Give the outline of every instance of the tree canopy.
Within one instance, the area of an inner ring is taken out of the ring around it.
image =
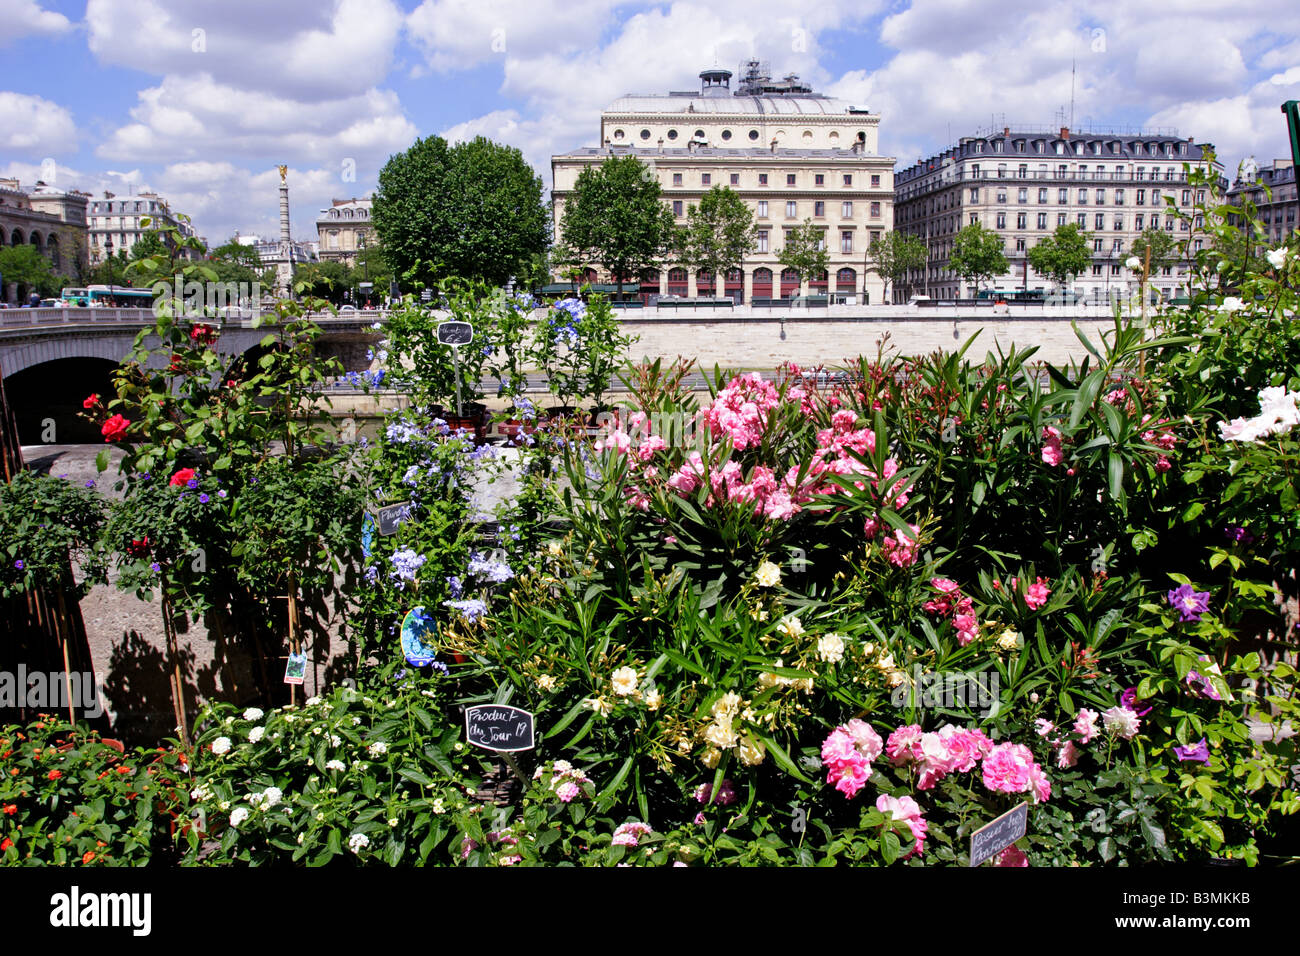
[[[924,267],[928,257],[928,251],[924,241],[918,237],[896,231],[889,231],[869,247],[867,256],[871,269],[880,275],[884,283],[883,300],[888,302],[890,286],[900,281],[910,270]]]
[[[756,228],[752,211],[736,192],[725,186],[715,186],[702,196],[699,205],[689,205],[687,212],[687,223],[679,237],[680,253],[683,260],[694,268],[706,270],[714,277],[715,284],[727,271],[740,265],[756,246]]]
[[[829,263],[829,253],[825,246],[826,229],[815,225],[810,219],[806,219],[803,224],[789,230],[783,247],[778,254],[778,261],[787,268],[794,270],[801,282],[819,275],[827,270]]]
[[[1010,269],[1005,256],[1002,236],[978,223],[974,223],[963,228],[956,236],[949,258],[949,268],[958,275],[973,283],[978,291],[980,284],[995,275],[1003,274]]]
[[[372,210],[373,223],[383,245],[386,260],[397,274],[431,285],[447,276],[480,279],[500,286],[546,248],[549,237],[548,216],[542,200],[542,182],[517,149],[500,145],[483,137],[451,146],[437,136],[418,140],[406,151],[391,157],[380,172]]]
[[[1073,223],[1057,227],[1053,234],[1044,238],[1027,252],[1028,262],[1037,272],[1062,286],[1067,285],[1071,279],[1085,271],[1091,262],[1091,234],[1083,231],[1077,224]]]
[[[661,187],[651,170],[634,156],[609,157],[600,165],[585,168],[579,175],[572,192],[565,202],[560,225],[560,249],[556,256],[562,263],[577,266],[596,262],[620,281],[638,280],[653,274],[678,243],[679,237],[672,212],[663,201]]]

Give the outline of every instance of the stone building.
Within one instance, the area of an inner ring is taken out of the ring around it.
[[[366,198],[333,199],[330,208],[321,210],[316,222],[318,237],[318,256],[321,261],[340,261],[352,265],[358,252],[367,246],[374,247],[375,235],[371,220],[372,198]]]
[[[1252,160],[1243,163],[1237,179],[1227,194],[1228,202],[1240,206],[1244,195],[1256,206],[1258,217],[1263,223],[1270,241],[1279,245],[1296,231],[1298,199],[1295,167],[1291,159],[1275,159],[1270,167],[1259,168]]]
[[[764,301],[805,293],[833,293],[855,301],[881,302],[880,277],[867,271],[867,248],[893,225],[893,159],[877,155],[879,116],[863,108],[814,92],[792,75],[774,81],[760,63],[750,61],[733,93],[730,70],[714,69],[700,73],[700,91],[622,96],[601,113],[601,146],[576,149],[552,159],[554,225],[558,240],[564,207],[581,171],[612,156],[634,155],[652,169],[678,222],[685,224],[687,209],[715,185],[736,191],[754,212],[758,231],[757,250],[722,280],[720,292],[740,302]],[[831,262],[826,273],[803,286],[776,259],[790,229],[809,219],[823,230]],[[654,281],[642,283],[642,294],[713,295],[712,278],[680,265],[668,265]]]
[[[1127,290],[1133,277],[1124,265],[1135,239],[1146,229],[1162,229],[1182,240],[1193,228],[1168,211],[1166,199],[1171,197],[1180,212],[1189,212],[1206,197],[1189,186],[1183,164],[1202,165],[1209,145],[1178,137],[1175,130],[1118,131],[1018,126],[984,130],[897,173],[896,228],[925,240],[931,254],[928,264],[899,283],[895,298],[920,295],[943,299],[975,296],[975,289],[947,267],[957,233],[968,224],[979,223],[1001,235],[1011,272],[994,278],[984,287],[999,291],[1048,290],[1052,283],[1028,267],[1027,251],[1061,225],[1076,223],[1092,236],[1092,263],[1073,283],[1073,289],[1091,300]],[[1168,298],[1184,294],[1188,278],[1186,263],[1161,267],[1151,284]],[[1223,166],[1216,161],[1212,166],[1221,178]]]
[[[195,231],[191,223],[172,212],[167,201],[154,192],[144,192],[123,198],[105,190],[102,199],[91,200],[89,211],[89,234],[90,260],[92,265],[102,262],[109,256],[124,251],[130,256],[132,247],[146,232],[176,228],[183,237],[195,237]],[[197,253],[190,250],[184,252],[183,258],[198,259]],[[141,224],[144,219],[149,219],[148,225]]]
[[[57,190],[39,181],[31,191],[23,190],[17,179],[0,179],[0,246],[30,244],[49,259],[55,275],[64,275],[78,283],[88,266],[87,241],[87,207],[89,194],[73,190]],[[17,284],[5,280],[0,292],[0,301],[17,303]]]

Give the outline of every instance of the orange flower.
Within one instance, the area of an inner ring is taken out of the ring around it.
[[[18,808],[16,804],[11,804],[4,806],[3,813],[11,816],[17,813]]]
[[[94,858],[96,854],[92,851],[88,850],[82,857],[82,863],[87,864],[91,862]]]
[[[51,770],[48,775],[48,779],[52,781],[60,778],[63,776],[61,771],[57,770]]]
[[[13,842],[10,838],[6,837],[0,844],[0,852],[6,851],[13,846]]]
[[[120,774],[132,773],[131,768],[123,766],[116,767],[116,773]]]

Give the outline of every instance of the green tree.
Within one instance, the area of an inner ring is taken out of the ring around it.
[[[618,281],[631,281],[647,277],[654,273],[680,239],[673,215],[662,199],[661,187],[651,171],[637,157],[629,156],[607,158],[599,167],[588,167],[581,172],[565,204],[560,224],[561,248],[556,254],[561,263],[579,266],[593,262],[601,265]]]
[[[1070,280],[1087,269],[1091,261],[1091,234],[1083,231],[1078,225],[1073,223],[1057,227],[1053,234],[1043,239],[1027,252],[1029,264],[1040,274],[1049,278],[1062,287],[1068,285]]]
[[[126,269],[130,262],[125,251],[119,250],[118,252],[93,267],[89,272],[87,280],[87,285],[111,285],[124,286],[128,284]]]
[[[787,235],[784,245],[777,258],[782,265],[795,271],[801,284],[807,280],[820,275],[827,270],[829,263],[829,253],[825,246],[826,230],[813,224],[811,219],[806,219],[803,224],[792,228]]]
[[[302,264],[295,270],[294,285],[302,285],[306,295],[317,298],[326,299],[337,305],[344,303],[351,288],[351,272],[345,264],[334,261],[322,261]]]
[[[924,241],[918,237],[896,231],[890,231],[869,247],[867,257],[870,269],[880,275],[884,284],[883,301],[888,302],[890,285],[899,282],[910,270],[924,267],[928,257],[928,251]]]
[[[978,291],[980,284],[995,275],[1003,274],[1009,270],[1009,265],[1005,257],[1002,237],[980,224],[976,223],[965,227],[956,235],[949,259],[949,268],[958,275],[973,283]]]
[[[21,293],[24,298],[34,290],[43,297],[55,295],[59,290],[60,278],[54,275],[50,261],[33,246],[25,244],[0,247],[0,273],[4,283],[17,282],[21,287]]]
[[[542,182],[517,149],[500,145],[482,137],[450,147],[440,136],[418,140],[406,151],[391,157],[380,172],[373,202],[373,222],[393,271],[430,285],[447,275],[481,279],[500,286],[548,244],[548,214],[542,200]]]
[[[727,187],[715,186],[702,196],[699,205],[689,205],[687,212],[687,224],[679,235],[680,254],[685,263],[695,268],[707,270],[714,278],[716,292],[726,272],[742,263],[756,246],[756,228],[752,211],[736,192]]]
[[[167,246],[155,231],[147,231],[142,234],[131,247],[129,259],[133,262],[149,257],[163,253],[167,250]]]
[[[1150,250],[1149,266],[1151,270],[1173,263],[1177,258],[1177,242],[1171,233],[1157,229],[1147,229],[1133,243],[1131,255],[1143,263],[1143,269],[1147,266],[1147,251]]]

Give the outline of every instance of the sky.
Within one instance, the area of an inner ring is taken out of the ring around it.
[[[880,114],[880,153],[896,158],[900,169],[988,125],[1057,126],[1073,105],[1074,127],[1166,127],[1216,146],[1231,178],[1240,159],[1252,155],[1262,164],[1290,156],[1281,102],[1300,98],[1300,23],[1292,0],[1086,0],[720,0],[655,3],[559,0],[0,0],[0,175],[101,194],[157,190],[215,246],[237,232],[278,236],[278,163],[288,164],[294,238],[315,239],[315,218],[331,199],[370,195],[385,161],[423,136],[439,135],[453,142],[479,135],[519,148],[549,187],[551,155],[598,142],[600,111],[619,95],[698,88],[698,72],[716,64],[732,70],[751,56],[769,62],[775,76],[795,71],[815,88]]]

